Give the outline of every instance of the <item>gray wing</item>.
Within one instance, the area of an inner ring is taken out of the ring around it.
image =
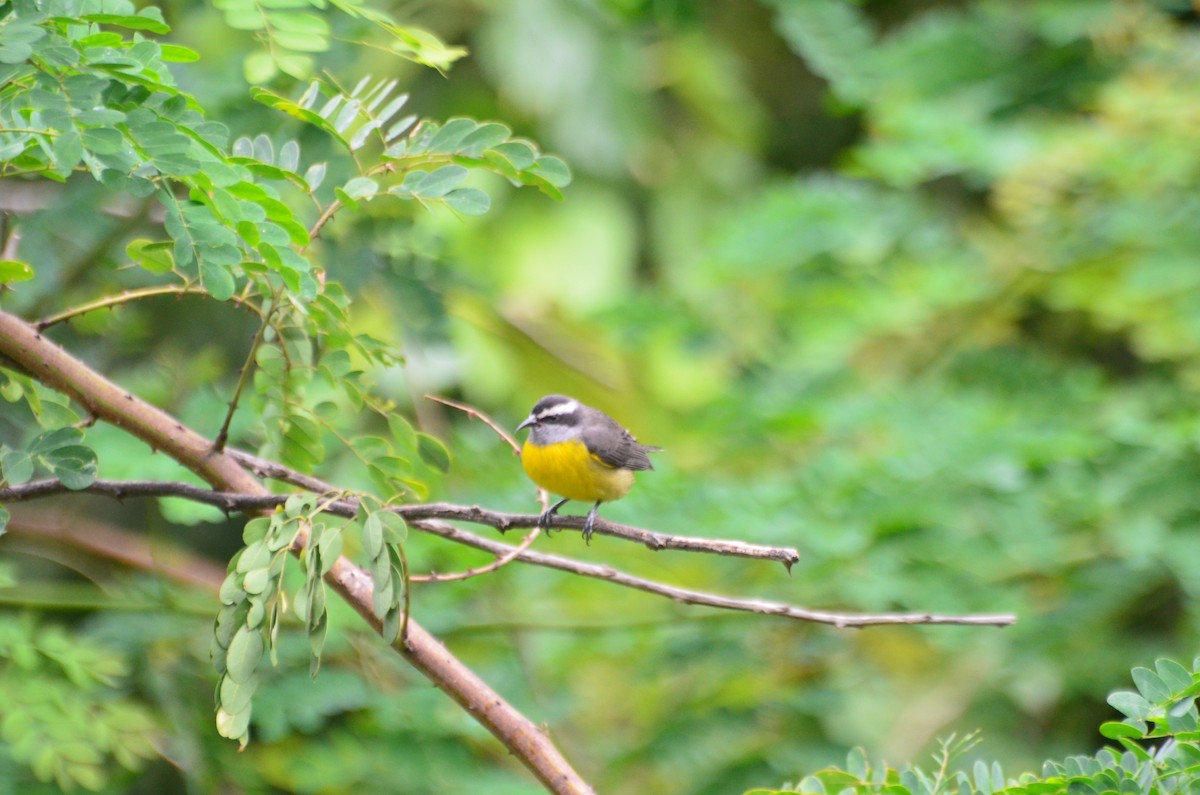
[[[582,430],[582,439],[589,451],[606,465],[616,468],[632,470],[651,470],[653,466],[647,454],[662,449],[657,447],[642,445],[631,434],[612,419],[602,415],[589,420]]]

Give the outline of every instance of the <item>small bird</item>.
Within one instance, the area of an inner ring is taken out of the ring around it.
[[[538,486],[563,498],[540,515],[538,524],[545,530],[560,507],[570,500],[594,502],[583,526],[583,538],[589,544],[600,503],[614,501],[626,495],[634,481],[633,471],[654,469],[647,453],[662,449],[640,444],[632,434],[603,412],[564,395],[548,395],[539,400],[517,430],[529,427],[530,431],[521,451],[522,464],[526,473]]]

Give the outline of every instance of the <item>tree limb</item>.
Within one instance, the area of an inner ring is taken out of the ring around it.
[[[97,418],[119,426],[156,449],[166,453],[218,490],[258,496],[268,495],[266,488],[226,452],[214,450],[211,441],[183,425],[172,416],[125,391],[42,336],[33,326],[12,314],[0,311],[0,353],[44,384],[71,397]],[[551,792],[571,795],[593,793],[591,786],[574,770],[541,729],[502,698],[416,622],[408,620],[408,631],[393,646],[413,665],[499,739]],[[378,633],[383,627],[372,611],[372,580],[367,573],[344,558],[336,560],[325,579]],[[301,532],[292,548],[299,554],[308,536]]]
[[[159,573],[176,581],[215,593],[225,578],[226,570],[205,558],[168,543],[153,543],[141,536],[119,531],[108,525],[77,516],[68,517],[56,511],[33,510],[26,508],[14,514],[7,527],[7,533],[70,546],[135,569]]]
[[[715,539],[670,535],[596,518],[595,532],[643,544],[653,551],[670,550],[697,552],[782,562],[789,569],[799,558],[799,553],[793,548],[769,546],[734,540]],[[284,503],[289,494],[249,494],[215,491],[196,485],[178,482],[97,480],[83,491],[116,498],[176,496],[211,505],[228,512],[269,509]],[[503,532],[511,529],[536,527],[540,516],[536,514],[515,514],[492,511],[476,506],[467,506],[448,503],[428,503],[394,506],[389,509],[409,520],[440,519],[463,521],[492,527]],[[17,502],[70,492],[57,479],[46,479],[0,489],[0,501]],[[551,523],[552,529],[582,529],[584,517],[555,515]],[[356,509],[356,500],[344,500],[331,506],[332,512],[352,517]],[[305,479],[305,487],[320,493],[339,492],[335,486],[313,479]]]
[[[939,624],[1005,626],[1015,622],[1015,616],[1009,614],[981,615],[943,615],[924,613],[855,614],[815,610],[780,602],[732,597],[676,587],[626,574],[606,565],[587,563],[564,557],[529,550],[533,533],[518,547],[490,540],[440,521],[446,519],[473,522],[503,530],[519,526],[536,528],[537,516],[498,514],[480,508],[443,504],[397,506],[389,508],[409,520],[413,528],[491,553],[498,559],[486,566],[465,573],[429,577],[428,581],[459,579],[491,571],[512,560],[561,570],[666,597],[680,603],[778,616],[827,624],[841,628],[893,624]],[[177,496],[216,506],[228,511],[266,509],[283,503],[289,495],[248,495],[212,491],[192,484],[151,481],[97,481],[84,491],[115,497]],[[51,479],[0,489],[0,502],[16,502],[68,492],[59,481]],[[352,499],[329,502],[325,509],[333,514],[350,518],[356,515],[358,505]],[[337,491],[329,486],[322,493]]]
[[[1010,614],[976,615],[943,615],[924,613],[853,614],[814,610],[784,603],[757,599],[742,599],[672,586],[626,574],[608,565],[588,563],[556,555],[527,550],[516,556],[519,561],[594,578],[669,598],[679,603],[773,615],[831,625],[841,628],[896,624],[935,624],[1005,626],[1013,624],[1017,618]],[[496,555],[502,555],[513,550],[512,546],[481,537],[441,521],[430,519],[419,519],[413,522],[414,527]]]

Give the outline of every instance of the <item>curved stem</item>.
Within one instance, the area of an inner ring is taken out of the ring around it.
[[[262,319],[253,339],[246,359],[240,371],[239,378],[220,429],[213,443],[213,449],[219,452],[224,450],[233,416],[236,412],[242,394],[254,369],[257,352],[264,338],[266,330],[271,326],[271,320],[278,307],[278,302],[273,302],[272,307],[262,315]]]
[[[507,552],[497,556],[493,562],[478,568],[470,568],[460,572],[442,574],[432,573],[428,575],[413,575],[409,577],[409,582],[435,582],[439,583],[444,582],[460,581],[493,572],[519,558],[532,544],[541,533],[541,527],[535,525],[531,532],[527,534],[520,544],[512,548]]]
[[[477,408],[467,404],[430,394],[426,394],[424,398],[464,412],[470,418],[482,421],[495,431],[513,450],[516,455],[520,457],[521,447],[514,437],[501,427],[485,413]]]
[[[343,206],[341,200],[335,199],[325,209],[314,224],[308,231],[310,240],[316,240],[321,230]]]
[[[33,323],[33,327],[39,331],[81,315],[98,310],[117,306],[146,298],[168,295],[209,295],[200,285],[171,285],[136,289],[109,296],[47,316]],[[229,300],[260,315],[264,314],[262,310],[251,302],[239,296],[234,296]]]

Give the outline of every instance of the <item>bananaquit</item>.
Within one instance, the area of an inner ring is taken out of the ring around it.
[[[539,400],[517,430],[529,427],[530,431],[521,454],[523,469],[538,486],[564,498],[540,515],[538,524],[545,530],[560,507],[570,500],[594,502],[583,526],[583,538],[589,544],[600,503],[617,500],[626,495],[634,481],[633,471],[654,469],[647,454],[662,449],[639,444],[633,435],[605,413],[562,395],[549,395]]]

